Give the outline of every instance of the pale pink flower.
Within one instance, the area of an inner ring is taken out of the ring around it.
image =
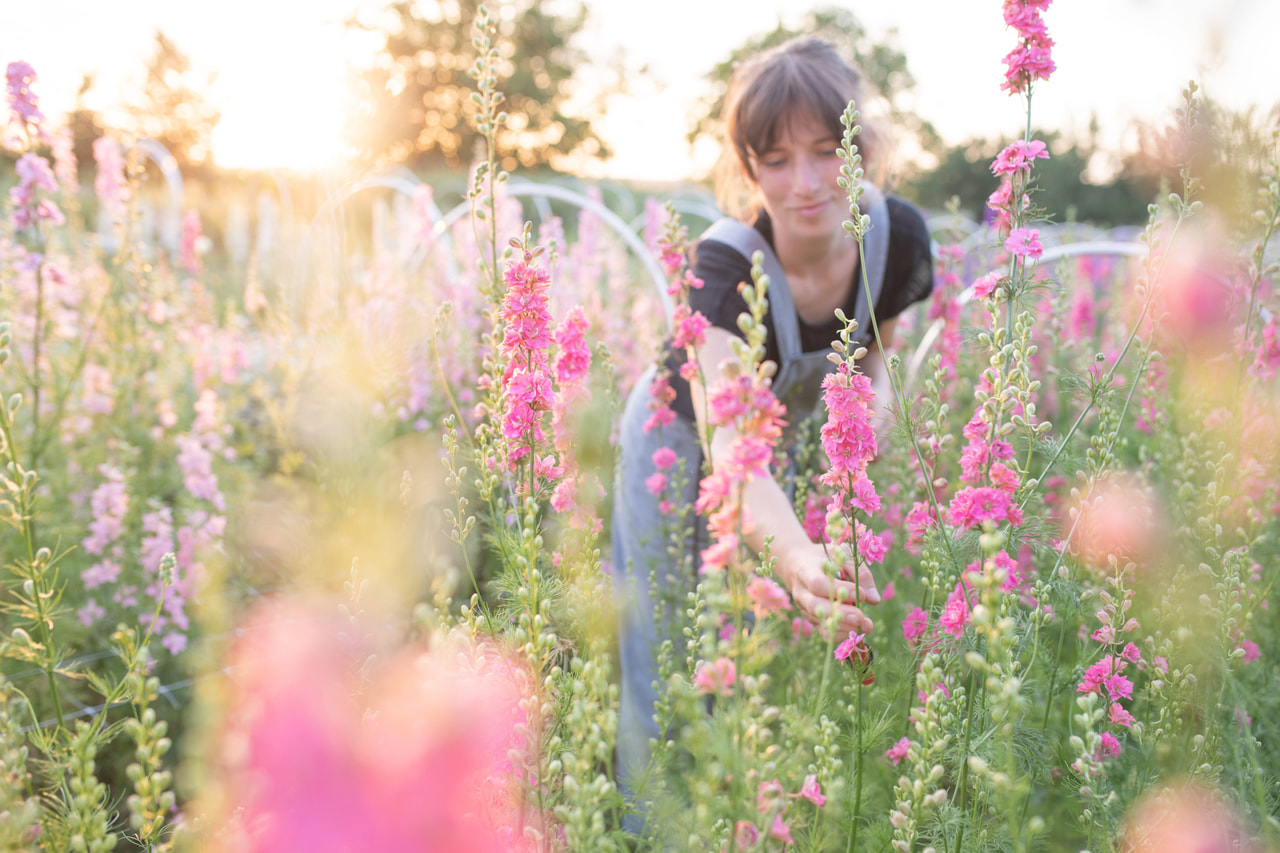
[[[585,338],[590,324],[581,305],[575,305],[569,311],[556,333],[555,337],[558,348],[558,353],[555,364],[556,380],[562,389],[571,386],[577,386],[588,374],[591,363],[591,349]]]
[[[998,271],[992,271],[974,281],[973,286],[973,294],[975,298],[984,299],[990,296],[1001,283],[1003,278]]]
[[[949,595],[942,614],[939,618],[939,627],[956,638],[962,636],[965,627],[969,622],[971,614],[968,597],[961,584],[957,584],[953,591]]]
[[[366,632],[295,604],[260,607],[237,637],[229,664],[232,672],[217,771],[223,776],[220,788],[230,796],[228,825],[216,829],[229,848],[251,853],[287,850],[447,850],[456,853],[497,853],[524,849],[501,830],[521,825],[511,754],[523,749],[516,727],[529,722],[521,710],[523,670],[517,665],[494,660],[493,653],[414,649],[366,660],[370,651],[352,643]]]
[[[743,850],[749,850],[754,848],[757,844],[759,840],[759,831],[755,825],[745,820],[739,820],[735,826],[735,842],[738,849]]]
[[[903,737],[893,746],[886,751],[886,756],[895,767],[908,756],[910,744],[909,738]]]
[[[107,613],[105,609],[95,600],[91,598],[86,601],[85,605],[76,611],[78,618],[82,625],[90,627]]]
[[[733,696],[733,688],[736,682],[736,666],[730,658],[721,657],[713,662],[701,661],[696,669],[693,679],[693,684],[699,693],[705,695],[716,695],[728,698]]]
[[[1004,243],[1004,248],[1014,255],[1034,260],[1041,257],[1044,249],[1040,241],[1038,229],[1022,228],[1014,228]]]
[[[1015,174],[1020,173],[1026,175],[1035,159],[1048,159],[1049,155],[1044,142],[1037,140],[1017,140],[1001,151],[992,164],[991,171],[998,176]]]
[[[86,590],[95,588],[102,585],[115,583],[122,571],[122,567],[119,562],[109,559],[103,559],[81,573],[81,578]]]
[[[792,641],[796,642],[802,639],[812,636],[814,629],[814,625],[802,617],[795,617],[792,621]]]
[[[772,579],[756,576],[748,582],[746,591],[752,603],[752,610],[758,620],[770,614],[785,611],[791,609],[791,600],[786,591]]]
[[[1241,640],[1239,648],[1243,649],[1245,653],[1242,660],[1244,664],[1250,664],[1260,659],[1261,655],[1259,646],[1254,642],[1246,638]]]
[[[738,537],[731,535],[721,537],[701,552],[701,563],[699,569],[699,574],[704,574],[726,570],[736,553]]]
[[[666,488],[668,480],[667,475],[659,472],[652,475],[645,480],[646,487],[650,494],[655,495],[661,495]]]
[[[769,833],[770,837],[787,845],[794,844],[790,831],[789,825],[783,820],[781,815],[776,815],[772,823]]]
[[[815,774],[810,774],[805,777],[803,784],[798,794],[801,797],[810,801],[816,806],[821,807],[826,803],[826,798],[822,793]]]
[[[924,502],[915,502],[908,513],[905,521],[908,531],[908,537],[905,547],[909,554],[919,554],[923,542],[924,532],[936,523],[930,505]]]
[[[759,784],[757,796],[757,811],[761,814],[767,813],[775,808],[782,800],[784,796],[782,785],[776,779]]]
[[[95,183],[95,189],[101,204],[112,216],[117,217],[123,214],[128,204],[128,185],[124,175],[124,159],[119,142],[108,136],[102,136],[94,141],[93,148],[97,172]]]
[[[857,551],[869,563],[882,563],[887,553],[888,549],[883,539],[877,534],[858,523]]]
[[[659,372],[652,379],[650,385],[650,392],[651,398],[649,405],[652,413],[643,426],[643,430],[647,435],[655,428],[669,425],[674,422],[676,414],[669,404],[676,399],[676,392],[670,385],[668,376],[663,372]]]
[[[1127,727],[1131,727],[1136,721],[1132,715],[1117,702],[1113,702],[1110,706],[1109,711],[1109,720],[1111,724]]]
[[[225,509],[225,498],[219,489],[217,477],[212,470],[212,456],[198,437],[181,435],[174,438],[179,450],[177,461],[183,475],[184,486],[194,497],[209,501],[220,511]]]
[[[12,116],[18,123],[38,127],[43,124],[44,118],[38,104],[38,98],[31,88],[38,77],[30,64],[24,61],[13,61],[6,66],[7,99]]]
[[[190,274],[194,275],[200,273],[201,267],[199,251],[203,235],[199,211],[189,208],[184,214],[182,221],[181,255],[181,262],[185,270]]]
[[[910,649],[915,649],[919,641],[927,633],[929,618],[928,612],[917,606],[904,618],[902,629],[905,641]]]
[[[998,524],[1007,521],[1014,526],[1020,525],[1023,519],[1022,512],[1006,493],[992,487],[968,487],[957,492],[953,497],[949,507],[949,515],[951,524],[957,527],[964,528],[979,526],[988,521]]]
[[[681,303],[675,306],[672,319],[673,333],[672,343],[674,347],[679,348],[691,347],[696,348],[702,345],[705,340],[706,329],[711,325],[709,320],[699,311],[692,311],[687,304]]]
[[[664,470],[674,467],[678,461],[678,456],[676,452],[669,447],[661,447],[654,452],[652,456],[652,462],[657,470]]]

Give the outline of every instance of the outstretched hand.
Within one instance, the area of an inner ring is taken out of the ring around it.
[[[851,558],[843,568],[839,578],[831,578],[822,567],[828,556],[822,545],[812,543],[785,556],[779,556],[776,574],[790,593],[794,603],[804,618],[820,627],[826,625],[833,606],[836,612],[836,630],[869,633],[875,625],[858,605],[880,603],[881,597],[869,567],[864,564],[858,571],[858,583],[845,579],[855,569]]]

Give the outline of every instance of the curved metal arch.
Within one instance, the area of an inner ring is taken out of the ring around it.
[[[183,178],[176,160],[166,147],[157,140],[147,137],[136,139],[132,147],[141,150],[160,170],[165,180],[169,194],[171,217],[161,230],[161,242],[170,253],[177,253],[181,246],[182,220],[185,201],[185,194]]]
[[[1048,247],[1036,263],[1046,263],[1073,257],[1094,256],[1140,257],[1147,253],[1147,247],[1139,243],[1120,241],[1088,241]],[[940,318],[934,321],[925,332],[909,360],[903,385],[906,389],[912,387],[931,349],[945,326],[945,321]],[[968,304],[974,297],[973,285],[969,285],[957,297],[961,306]]]
[[[603,205],[578,192],[554,185],[527,183],[517,183],[506,187],[504,191],[507,195],[517,197],[541,197],[566,202],[596,215],[621,238],[641,262],[658,292],[663,306],[667,327],[671,326],[674,305],[666,289],[666,277],[658,263],[640,238],[619,216]],[[464,201],[447,212],[436,223],[432,233],[437,238],[447,233],[450,227],[470,210],[471,202]]]

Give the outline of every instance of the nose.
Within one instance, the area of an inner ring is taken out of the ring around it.
[[[817,192],[821,187],[822,182],[819,165],[814,158],[807,156],[797,158],[796,188],[799,193],[805,195],[811,195]]]

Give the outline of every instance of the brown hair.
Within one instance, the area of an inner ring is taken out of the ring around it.
[[[715,170],[716,196],[722,208],[732,215],[747,219],[760,206],[752,187],[744,178],[755,180],[750,157],[770,150],[793,117],[808,114],[824,123],[837,141],[844,135],[840,117],[851,100],[864,112],[866,87],[862,73],[839,54],[831,43],[817,36],[799,36],[754,57],[736,69],[725,98],[722,115],[726,140]],[[863,129],[857,140],[865,168],[876,148],[877,135],[862,116],[859,121]]]

